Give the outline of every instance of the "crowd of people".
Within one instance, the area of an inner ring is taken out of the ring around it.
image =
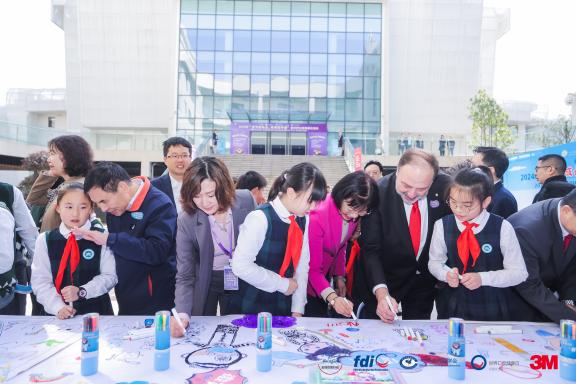
[[[390,324],[400,313],[403,319],[430,319],[435,305],[439,319],[457,316],[469,320],[508,321],[545,321],[576,320],[576,241],[576,190],[564,177],[566,162],[559,154],[540,157],[534,173],[542,186],[532,205],[520,211],[513,195],[501,183],[509,164],[505,153],[496,147],[477,147],[471,160],[443,172],[435,156],[416,147],[405,150],[394,172],[388,174],[378,161],[367,162],[365,170],[347,174],[330,188],[320,170],[310,162],[297,164],[278,175],[265,199],[266,178],[252,170],[234,180],[224,163],[215,157],[192,158],[192,144],[177,136],[162,143],[166,174],[157,178],[131,177],[121,166],[107,161],[93,165],[91,146],[79,136],[65,135],[49,142],[49,169],[38,177],[25,203],[20,190],[7,184],[0,184],[0,213],[12,220],[0,220],[15,247],[3,247],[0,262],[0,314],[25,314],[16,291],[31,282],[34,315],[54,315],[61,319],[90,312],[113,315],[109,292],[114,289],[120,315],[147,315],[174,307],[186,327],[191,317],[266,312],[282,316],[352,317],[380,319]],[[24,249],[32,265],[28,268],[20,255]],[[105,214],[105,227],[97,217],[95,209]],[[172,335],[182,336],[182,329],[174,326]]]

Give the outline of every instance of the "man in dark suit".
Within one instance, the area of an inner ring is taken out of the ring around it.
[[[556,154],[551,154],[540,157],[535,168],[535,177],[542,186],[540,190],[535,196],[532,203],[534,203],[548,199],[553,198],[563,197],[575,188],[575,186],[567,181],[565,175],[566,167],[567,167],[565,159],[561,156]]]
[[[474,155],[471,160],[475,166],[483,165],[490,169],[494,182],[494,191],[491,204],[487,208],[488,212],[507,218],[518,211],[517,201],[510,191],[503,186],[502,178],[509,165],[509,161],[505,152],[498,148],[494,147],[476,147],[474,150]]]
[[[558,322],[562,319],[569,319],[576,320],[576,312],[573,304],[576,299],[576,242],[573,238],[576,233],[576,190],[561,198],[551,199],[534,204],[507,218],[515,229],[522,250],[529,276],[526,281],[515,287],[518,297],[518,308],[511,312],[518,314],[517,320],[530,321],[553,321]]]
[[[433,308],[436,280],[428,270],[428,256],[430,241],[435,221],[451,212],[446,203],[445,191],[450,179],[446,174],[439,174],[438,160],[432,155],[419,149],[409,149],[400,158],[396,173],[390,174],[381,179],[379,183],[379,195],[380,203],[378,209],[363,219],[362,228],[361,244],[363,255],[361,259],[367,279],[376,298],[366,304],[365,314],[369,317],[376,315],[385,321],[389,320],[387,301],[388,292],[402,304],[402,319],[429,319]]]
[[[181,137],[172,137],[163,142],[163,146],[164,162],[167,168],[167,172],[161,176],[152,180],[152,185],[159,189],[167,195],[175,205],[178,215],[181,211],[180,194],[184,173],[191,161],[192,146],[189,141]]]
[[[152,315],[157,311],[169,308],[174,302],[176,263],[175,241],[177,214],[174,206],[166,195],[153,186],[146,177],[139,176],[131,179],[127,172],[118,165],[110,162],[101,162],[89,171],[84,182],[84,190],[106,215],[108,233],[78,228],[74,233],[99,245],[106,245],[114,254],[118,279],[115,292],[119,308],[119,315]]]

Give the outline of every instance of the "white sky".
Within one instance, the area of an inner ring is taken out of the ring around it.
[[[560,114],[569,115],[569,110],[564,101],[567,92],[576,92],[576,0],[484,0],[485,5],[511,9],[511,27],[509,32],[500,39],[497,46],[494,95],[498,101],[511,100],[534,102],[539,105],[539,111],[553,118]],[[0,0],[0,51],[2,55],[0,62],[0,105],[4,105],[6,92],[10,88],[50,88],[65,87],[65,69],[64,32],[50,21],[50,0]]]
[[[6,93],[9,88],[65,88],[65,70],[64,31],[51,22],[51,0],[0,0],[0,106],[5,104]]]

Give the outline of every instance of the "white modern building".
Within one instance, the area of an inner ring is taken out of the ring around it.
[[[329,153],[334,152],[335,140],[341,131],[368,154],[398,154],[397,140],[405,136],[414,139],[421,134],[426,149],[437,152],[439,135],[444,134],[456,141],[455,154],[466,154],[471,128],[468,112],[469,102],[478,89],[492,90],[496,41],[509,30],[509,12],[483,8],[483,0],[350,0],[346,1],[134,0],[52,0],[52,20],[63,29],[66,49],[66,116],[57,120],[58,125],[66,123],[66,130],[89,133],[96,136],[122,132],[128,135],[185,135],[197,144],[217,130],[225,150],[229,147],[231,122],[235,120],[304,121],[322,117],[327,126]],[[259,133],[254,139],[262,140],[263,145],[285,145],[288,153],[300,136],[289,133],[283,136]],[[283,57],[289,60],[285,72],[280,61]],[[270,48],[262,49],[263,42],[272,41]]]

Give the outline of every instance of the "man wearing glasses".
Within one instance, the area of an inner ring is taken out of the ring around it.
[[[181,137],[172,137],[163,142],[164,162],[167,168],[167,172],[163,175],[151,181],[152,185],[164,192],[172,201],[175,205],[179,215],[181,211],[180,192],[184,173],[191,161],[192,146],[187,140]]]
[[[532,203],[534,203],[552,198],[563,197],[568,194],[571,190],[575,188],[574,184],[569,183],[564,175],[567,167],[565,159],[561,156],[556,154],[551,154],[540,157],[535,168],[535,176],[537,180],[542,186],[540,190],[535,196]]]

